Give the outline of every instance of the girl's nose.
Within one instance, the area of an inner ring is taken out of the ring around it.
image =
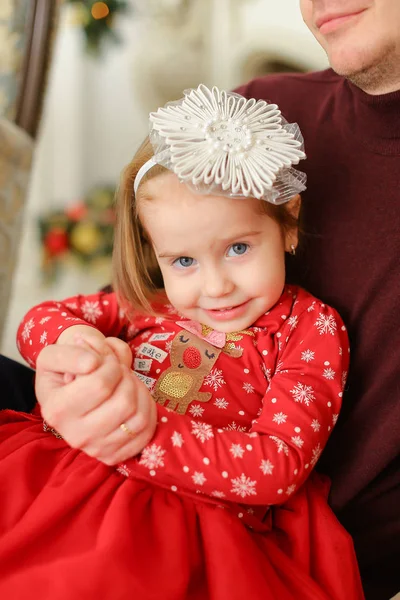
[[[213,268],[209,268],[204,272],[203,289],[203,295],[215,298],[230,294],[234,288],[234,284],[230,277],[223,269]]]

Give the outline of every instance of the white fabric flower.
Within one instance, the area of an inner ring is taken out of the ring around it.
[[[183,99],[169,104],[150,114],[151,132],[150,136],[155,152],[155,161],[173,171],[181,181],[191,184],[196,191],[234,196],[253,197],[280,204],[289,200],[295,195],[305,189],[306,176],[292,167],[305,157],[302,138],[298,125],[286,122],[276,104],[270,104],[262,100],[247,99],[237,94],[219,90],[215,86],[211,90],[201,83],[197,89],[187,90]]]

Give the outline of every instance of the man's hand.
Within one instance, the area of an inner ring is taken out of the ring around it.
[[[44,347],[37,360],[36,386],[36,394],[41,407],[43,417],[50,426],[57,430],[71,447],[78,448],[108,465],[114,465],[138,454],[149,442],[153,436],[156,426],[157,412],[155,403],[148,390],[130,369],[131,359],[131,351],[126,343],[116,338],[106,338],[94,328],[83,326],[74,326],[67,339],[66,335],[55,345]],[[78,332],[77,327],[86,329]]]

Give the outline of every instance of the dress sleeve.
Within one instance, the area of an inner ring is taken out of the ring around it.
[[[298,315],[294,312],[277,335],[280,348],[278,361],[264,398],[261,413],[253,423],[249,433],[219,429],[209,424],[178,415],[158,405],[158,428],[150,444],[136,457],[127,461],[120,469],[125,475],[148,479],[174,490],[198,492],[230,502],[260,505],[282,504],[306,479],[315,465],[338,417],[348,364],[348,340],[344,326],[337,313],[323,304],[313,303],[312,310],[305,310]]]
[[[34,307],[25,316],[18,329],[17,336],[17,345],[22,356],[31,366],[35,368],[37,355],[44,346],[55,343],[62,331],[74,325],[87,325],[98,329],[106,336],[120,336],[122,331],[129,326],[128,320],[124,313],[120,310],[114,293],[99,293],[86,296],[78,295],[62,301],[55,301],[45,302]]]

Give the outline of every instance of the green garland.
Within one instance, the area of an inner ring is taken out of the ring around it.
[[[93,54],[97,55],[100,51],[104,41],[108,39],[114,42],[119,42],[120,40],[114,30],[114,18],[119,14],[127,13],[128,7],[128,3],[124,0],[105,0],[102,2],[95,0],[67,0],[68,3],[75,5],[77,21],[82,28],[86,39],[86,46],[88,51]]]
[[[84,198],[66,206],[65,208],[52,210],[40,216],[38,221],[42,253],[42,274],[45,282],[52,282],[68,264],[82,265],[86,269],[94,267],[105,260],[109,262],[112,252],[115,219],[114,202],[115,186],[102,185],[92,188]]]

